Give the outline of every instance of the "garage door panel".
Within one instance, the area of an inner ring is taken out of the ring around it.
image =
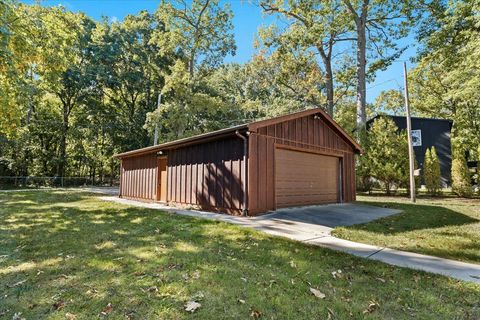
[[[334,203],[338,201],[338,170],[339,162],[338,158],[334,157],[302,152],[283,149],[276,149],[275,176],[276,202],[278,207],[298,206],[305,205],[327,203]]]

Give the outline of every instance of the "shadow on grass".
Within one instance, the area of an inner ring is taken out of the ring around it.
[[[414,278],[423,273],[394,267],[315,247],[311,247],[218,222],[179,216],[149,209],[126,207],[96,200],[83,193],[53,192],[32,193],[27,192],[0,197],[0,272],[0,319],[2,311],[10,320],[17,311],[27,318],[61,318],[65,312],[76,314],[81,318],[97,318],[110,302],[113,307],[109,318],[177,318],[190,317],[199,319],[222,318],[247,318],[255,310],[260,310],[267,318],[304,319],[327,315],[333,310],[338,318],[362,317],[373,296],[383,308],[377,311],[377,317],[387,317],[392,314],[408,315],[399,300],[428,312],[436,297],[443,296],[437,304],[450,313],[449,318],[463,316],[475,307],[477,288],[464,287],[462,294],[465,298],[461,309],[457,305],[459,284],[446,278],[426,276],[419,284]],[[202,308],[192,315],[183,310],[184,303],[200,292]],[[309,286],[321,286],[328,298],[320,300],[310,294]],[[331,271],[343,269],[344,279],[332,279]],[[388,281],[379,286],[378,277],[384,278]],[[420,318],[429,313],[417,313]],[[395,290],[401,285],[404,290]],[[240,298],[247,303],[238,303]]]
[[[409,204],[390,202],[362,202],[365,204],[402,210],[402,212],[398,214],[378,219],[368,223],[354,225],[346,227],[346,229],[367,231],[387,235],[393,235],[406,232],[425,229],[441,228],[451,226],[460,226],[479,222],[479,220],[471,217],[459,212],[440,206],[431,205]]]

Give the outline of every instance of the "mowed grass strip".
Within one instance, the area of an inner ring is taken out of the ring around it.
[[[256,231],[222,223],[179,216],[159,211],[124,206],[98,200],[94,195],[64,191],[32,191],[17,193],[0,193],[0,318],[11,319],[16,315],[28,319],[85,319],[100,318],[123,319],[247,319],[251,317],[269,319],[356,319],[371,318],[474,319],[480,317],[480,286],[444,277],[391,266],[316,247],[266,235]],[[202,305],[192,313],[184,310],[190,300]]]
[[[365,204],[398,209],[402,210],[402,213],[377,220],[368,223],[334,229],[333,234],[339,238],[414,252],[480,264],[480,199],[448,198],[429,198],[425,197],[418,199],[417,204],[410,203],[408,198],[402,197],[360,196],[356,199]]]

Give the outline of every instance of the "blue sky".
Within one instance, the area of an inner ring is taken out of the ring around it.
[[[234,0],[230,2],[234,17],[234,31],[237,47],[236,55],[227,57],[225,62],[236,62],[243,63],[249,60],[254,52],[253,43],[256,34],[259,27],[270,24],[272,19],[263,15],[259,7],[246,0]],[[76,12],[80,11],[85,13],[94,19],[99,20],[102,16],[106,16],[112,19],[122,20],[127,14],[134,14],[142,10],[155,11],[159,4],[159,0],[69,0],[65,1],[53,0],[42,1],[43,5],[49,6],[61,4],[68,9]],[[367,102],[373,102],[378,95],[383,90],[403,88],[403,70],[402,61],[396,61],[385,71],[379,72],[374,82],[367,84]],[[407,60],[416,53],[414,48],[410,46],[400,58],[400,60]],[[414,43],[413,38],[410,37],[402,41],[401,45],[408,45]],[[32,3],[35,1],[25,0],[24,3]]]

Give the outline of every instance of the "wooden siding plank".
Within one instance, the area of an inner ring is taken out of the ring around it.
[[[266,182],[266,186],[265,190],[267,199],[266,208],[269,210],[275,210],[275,174],[274,170],[275,164],[275,156],[274,139],[268,137],[267,141],[266,150],[266,177],[267,181]]]
[[[258,149],[258,136],[252,133],[249,138],[249,157],[248,161],[249,171],[248,187],[249,201],[249,210],[253,211],[258,210]]]

